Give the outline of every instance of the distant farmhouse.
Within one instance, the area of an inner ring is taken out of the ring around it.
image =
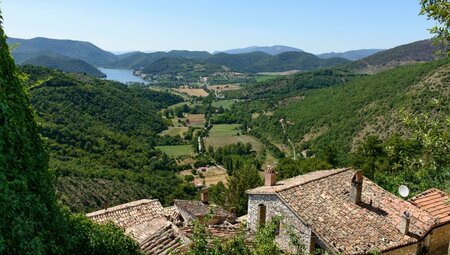
[[[237,234],[242,224],[247,224],[248,230],[246,242],[250,243],[258,227],[273,219],[277,219],[276,242],[281,249],[287,252],[297,252],[297,248],[291,244],[289,236],[295,233],[306,253],[319,251],[323,254],[368,254],[372,253],[408,255],[438,255],[449,254],[450,230],[450,198],[446,193],[436,189],[428,190],[406,201],[386,191],[351,168],[318,171],[276,182],[276,172],[270,166],[265,172],[265,185],[248,191],[249,198],[248,215],[236,219],[235,210],[227,211],[208,202],[208,189],[202,190],[200,201],[188,200],[175,200],[175,206],[163,207],[158,200],[145,199],[86,214],[89,218],[99,223],[112,222],[118,226],[124,228],[126,233],[136,240],[145,254],[180,254],[188,249],[192,232],[192,220],[208,220],[208,228],[214,238],[229,238]]]
[[[249,196],[248,214],[248,228],[254,232],[260,225],[277,216],[281,216],[283,220],[279,222],[276,240],[280,248],[289,252],[295,252],[296,248],[290,244],[286,226],[299,237],[307,252],[312,252],[318,249],[334,254],[367,254],[371,252],[379,252],[383,254],[406,254],[411,255],[424,254],[437,255],[448,254],[450,238],[450,203],[449,196],[445,193],[436,189],[429,190],[407,201],[403,200],[388,192],[350,168],[318,171],[276,182],[276,174],[270,167],[265,174],[265,186],[246,191]]]

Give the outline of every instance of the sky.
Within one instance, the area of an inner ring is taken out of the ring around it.
[[[378,48],[385,49],[431,37],[427,29],[435,24],[419,14],[420,9],[419,0],[226,0],[45,0],[0,0],[0,8],[3,14],[5,31],[9,37],[25,38],[42,37],[88,41],[93,43],[103,49],[115,52],[138,50],[143,51],[172,50],[176,49],[216,51],[250,46],[285,45],[296,47],[311,53],[340,52],[357,49]]]

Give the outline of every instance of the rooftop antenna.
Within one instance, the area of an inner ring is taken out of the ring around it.
[[[398,189],[398,191],[400,195],[401,196],[405,198],[408,197],[410,191],[408,187],[405,185],[400,185]]]

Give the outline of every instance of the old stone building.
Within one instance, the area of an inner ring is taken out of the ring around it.
[[[209,231],[213,237],[228,239],[234,236],[240,231],[240,224],[236,222],[236,215],[232,212],[228,212],[221,208],[212,204],[208,203],[207,188],[201,192],[201,201],[193,200],[175,200],[174,206],[167,207],[163,207],[158,200],[145,199],[132,202],[101,210],[87,214],[87,217],[96,222],[101,224],[110,222],[124,229],[126,234],[133,238],[139,245],[143,253],[153,255],[181,254],[187,250],[189,245],[193,230],[192,221],[195,220],[203,221],[208,214],[211,217],[207,225]]]
[[[180,252],[189,241],[188,239],[178,233],[178,228],[169,220],[176,218],[178,213],[174,207],[170,207],[164,208],[158,200],[143,199],[98,211],[85,215],[92,220],[100,224],[110,222],[124,229],[127,234],[137,241],[141,248],[141,250],[147,254],[170,254]]]
[[[201,193],[201,200],[174,200],[174,206],[181,215],[183,219],[188,224],[192,223],[192,220],[196,220],[195,219],[203,221],[207,216],[209,217],[208,222],[209,225],[216,225],[220,224],[224,222],[234,223],[236,219],[236,216],[234,212],[229,212],[218,206],[209,203],[208,198],[208,189],[203,189]]]
[[[276,173],[269,167],[265,174],[265,186],[246,191],[249,196],[248,209],[248,226],[251,231],[256,231],[259,225],[263,224],[277,216],[281,216],[277,233],[276,240],[279,246],[286,251],[296,251],[297,247],[293,247],[290,236],[297,236],[306,252],[311,252],[318,249],[325,250],[333,254],[367,254],[371,252],[380,252],[384,254],[406,254],[410,255],[423,254],[440,255],[448,253],[450,238],[450,207],[448,195],[441,191],[435,189],[427,191],[413,198],[409,201],[405,201],[386,191],[359,173],[349,168],[318,171],[276,182]]]

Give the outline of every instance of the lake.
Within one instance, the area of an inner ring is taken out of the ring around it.
[[[104,79],[118,81],[123,83],[134,82],[141,82],[146,83],[148,82],[139,77],[133,75],[133,70],[129,69],[118,69],[102,68],[98,68],[101,72],[105,73],[107,77]]]

